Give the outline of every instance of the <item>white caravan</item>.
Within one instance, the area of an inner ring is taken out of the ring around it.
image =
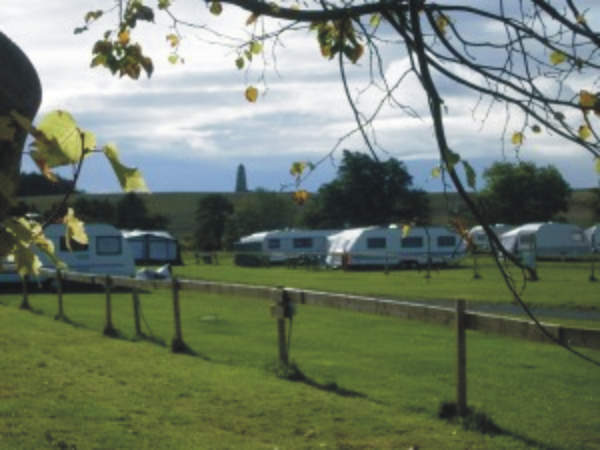
[[[44,234],[53,241],[57,257],[66,264],[69,271],[88,273],[133,276],[135,272],[135,268],[133,256],[129,246],[123,237],[121,231],[109,224],[92,223],[84,225],[89,242],[85,245],[80,244],[75,241],[71,240],[71,251],[66,247],[65,236],[65,226],[61,224],[50,225],[44,230]],[[45,267],[53,267],[51,262],[45,255],[39,254],[40,258]]]
[[[581,228],[575,225],[559,223],[548,222],[546,223],[533,223],[520,226],[506,233],[502,234],[501,241],[505,248],[516,255],[524,254],[535,253],[536,258],[559,259],[572,259],[587,255],[591,252],[591,248]]]
[[[133,257],[129,246],[123,237],[121,231],[109,224],[84,224],[85,231],[88,237],[88,244],[84,245],[72,240],[70,241],[71,251],[67,248],[65,238],[65,226],[61,224],[52,224],[44,229],[44,235],[54,243],[56,256],[67,265],[67,270],[76,272],[113,275],[132,276],[136,273]],[[3,273],[0,277],[0,282],[13,283],[22,281],[16,273]],[[54,268],[52,261],[40,251],[36,251],[44,268]],[[39,281],[44,281],[47,277],[41,276]]]
[[[263,262],[280,263],[300,257],[310,257],[316,260],[324,259],[327,252],[328,242],[327,237],[339,230],[302,230],[290,229],[288,230],[275,230],[255,233],[241,238],[239,242],[234,244],[235,258],[236,263],[240,265],[255,265]]]
[[[452,263],[457,261],[465,255],[466,249],[464,242],[458,234],[444,227],[413,227],[407,235],[403,236],[402,230],[398,228],[369,227],[351,229],[342,231],[329,237],[329,250],[326,262],[330,267],[390,266],[405,265],[405,266],[424,265],[430,262],[435,265]]]
[[[481,225],[477,225],[469,230],[469,235],[476,246],[477,251],[487,252],[491,251],[490,243],[487,235]],[[502,224],[491,225],[492,230],[496,235],[498,237],[514,228],[514,226]]]
[[[600,252],[600,223],[586,229],[584,233],[591,247],[593,252]]]

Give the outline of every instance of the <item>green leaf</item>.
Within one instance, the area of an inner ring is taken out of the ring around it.
[[[292,163],[290,170],[290,174],[293,176],[297,177],[301,176],[307,166],[305,162],[297,161]]]
[[[158,8],[162,10],[169,8],[171,5],[171,0],[159,0],[158,4]]]
[[[239,70],[243,69],[245,65],[245,61],[243,57],[239,56],[235,61],[236,66]]]
[[[595,168],[597,173],[600,174],[600,158],[596,158],[595,161]]]
[[[179,58],[180,57],[176,54],[171,54],[170,56],[169,54],[168,61],[172,64],[176,64],[178,62]]]
[[[550,60],[553,65],[558,65],[566,61],[567,57],[563,52],[559,51],[553,51],[550,55]]]
[[[403,238],[408,236],[410,233],[412,228],[410,225],[406,224],[402,226],[402,236]]]
[[[441,167],[437,166],[432,169],[431,174],[432,178],[436,178],[440,177],[441,173]]]
[[[221,14],[223,9],[221,2],[217,1],[212,1],[209,9],[212,14],[217,16]]]
[[[117,148],[112,144],[108,144],[102,149],[108,159],[119,182],[123,190],[127,192],[150,192],[140,171],[136,168],[130,168],[125,166],[120,162]]]
[[[449,170],[452,170],[457,163],[461,160],[460,155],[456,153],[449,149],[447,149],[446,152],[447,166]]]
[[[263,45],[258,41],[252,41],[250,44],[250,51],[251,53],[256,55],[261,53],[263,48]]]
[[[474,190],[476,187],[476,172],[468,162],[464,160],[462,160],[462,164],[465,171],[468,186],[472,188]]]
[[[57,110],[49,113],[43,117],[36,130],[41,133],[43,137],[33,135],[36,139],[33,144],[34,150],[31,156],[36,160],[44,161],[48,167],[55,167],[75,163],[80,160],[84,147],[82,139],[82,132],[77,125],[73,117],[67,111]],[[91,132],[88,136],[88,142],[92,137]]]
[[[372,26],[370,27],[376,28],[380,25],[381,19],[381,14],[377,13],[375,13],[370,17],[369,24]]]

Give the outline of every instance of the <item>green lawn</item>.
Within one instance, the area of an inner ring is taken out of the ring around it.
[[[55,321],[56,296],[34,293],[30,300],[37,314],[19,310],[19,294],[0,295],[0,346],[4,351],[0,363],[0,448],[263,448],[267,449],[326,448],[511,448],[600,448],[600,397],[599,370],[553,345],[514,340],[473,332],[468,332],[468,403],[489,417],[499,427],[496,435],[464,430],[460,425],[436,418],[440,403],[454,399],[454,336],[451,328],[316,307],[300,306],[292,328],[291,357],[306,376],[305,382],[292,382],[276,376],[276,326],[269,314],[269,302],[182,292],[183,338],[196,355],[172,355],[167,348],[173,335],[171,302],[167,290],[141,296],[145,332],[153,339],[134,340],[131,295],[123,293],[113,297],[113,321],[123,339],[103,338],[104,295],[97,293],[69,293],[65,298],[65,311],[72,324]],[[600,352],[584,350],[586,354],[600,360]]]
[[[447,302],[459,298],[481,303],[509,303],[513,300],[503,281],[497,268],[489,257],[478,257],[481,279],[474,279],[471,258],[464,259],[458,267],[431,271],[429,279],[425,270],[394,270],[386,274],[383,270],[371,271],[349,271],[325,269],[314,270],[303,268],[290,268],[283,266],[259,267],[235,267],[229,254],[222,254],[218,264],[196,264],[191,255],[184,254],[186,265],[174,268],[174,273],[180,277],[263,285],[273,285],[394,298],[413,301],[418,300]],[[600,282],[589,282],[591,263],[567,262],[542,262],[538,264],[539,282],[528,282],[522,296],[528,304],[543,307],[600,310]],[[600,263],[596,262],[596,278],[600,279]],[[518,281],[521,272],[513,270],[513,274]]]

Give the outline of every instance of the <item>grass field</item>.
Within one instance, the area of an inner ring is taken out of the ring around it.
[[[183,338],[196,355],[172,355],[167,348],[173,333],[171,303],[166,290],[141,296],[145,333],[153,339],[134,340],[131,297],[124,293],[113,296],[113,321],[122,339],[103,338],[104,295],[99,293],[67,293],[64,308],[72,324],[52,320],[57,308],[55,295],[34,293],[30,299],[36,314],[18,309],[20,295],[4,293],[0,298],[0,345],[4,352],[0,362],[0,448],[182,448],[306,449],[321,448],[432,448],[511,449],[515,448],[600,449],[600,397],[599,370],[552,345],[513,340],[472,332],[468,332],[468,403],[489,418],[470,430],[437,417],[441,403],[454,400],[454,340],[453,329],[388,318],[300,305],[292,330],[291,357],[305,375],[304,382],[293,382],[276,376],[276,328],[266,301],[182,293]],[[590,356],[600,359],[600,352],[586,351]]]
[[[191,254],[184,254],[186,265],[174,268],[174,274],[182,278],[194,278],[218,281],[301,288],[385,297],[413,301],[418,300],[445,303],[461,298],[473,303],[511,303],[513,299],[506,288],[499,272],[490,257],[478,257],[478,263],[480,279],[473,279],[472,259],[466,257],[457,268],[444,268],[431,271],[429,279],[425,270],[394,270],[386,274],[383,270],[371,271],[348,271],[325,269],[291,268],[284,266],[256,267],[240,267],[234,265],[230,254],[221,254],[218,265],[196,263]],[[558,308],[596,311],[600,310],[600,282],[590,282],[591,264],[574,262],[541,262],[538,266],[540,281],[528,282],[523,293],[524,300],[530,305],[546,308]],[[600,281],[600,265],[597,261],[595,265],[595,275]],[[520,272],[513,271],[516,280],[520,278]]]

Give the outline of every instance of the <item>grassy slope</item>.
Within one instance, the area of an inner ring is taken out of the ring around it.
[[[64,309],[76,327],[50,319],[56,309],[56,298],[45,294],[32,295],[31,301],[40,315],[18,310],[19,296],[4,294],[0,299],[0,346],[4,349],[0,364],[0,448],[55,448],[65,444],[88,448],[407,448],[414,444],[422,448],[600,448],[600,431],[598,370],[554,346],[499,338],[475,333],[468,333],[469,404],[488,414],[504,432],[496,437],[466,430],[436,418],[438,405],[454,397],[454,342],[452,329],[387,318],[302,306],[294,322],[291,355],[312,383],[294,383],[277,378],[272,371],[276,353],[275,324],[268,314],[268,302],[221,297],[182,295],[183,338],[196,353],[196,357],[171,355],[163,346],[147,341],[133,341],[130,295],[121,294],[114,296],[114,322],[124,339],[102,338],[103,294],[79,293],[66,296]],[[167,292],[142,296],[146,334],[150,328],[156,340],[168,341],[172,335],[171,309]],[[586,352],[599,359],[600,352]]]
[[[168,216],[170,220],[169,230],[180,238],[190,235],[194,227],[194,214],[198,201],[207,193],[155,193],[145,197],[149,211],[153,214],[162,214]],[[570,204],[569,210],[565,215],[568,221],[586,227],[594,223],[592,212],[588,206],[591,199],[591,194],[584,190],[574,191]],[[457,208],[459,201],[456,194],[429,193],[432,211],[432,223],[437,224],[448,224],[448,212]],[[53,202],[57,202],[61,198],[57,196],[49,196],[47,197],[26,197],[22,199],[26,202],[35,204],[41,210],[47,209]],[[122,194],[83,194],[83,196],[90,198],[108,199],[115,202],[120,198]],[[234,203],[242,196],[251,194],[242,194],[226,193]]]

